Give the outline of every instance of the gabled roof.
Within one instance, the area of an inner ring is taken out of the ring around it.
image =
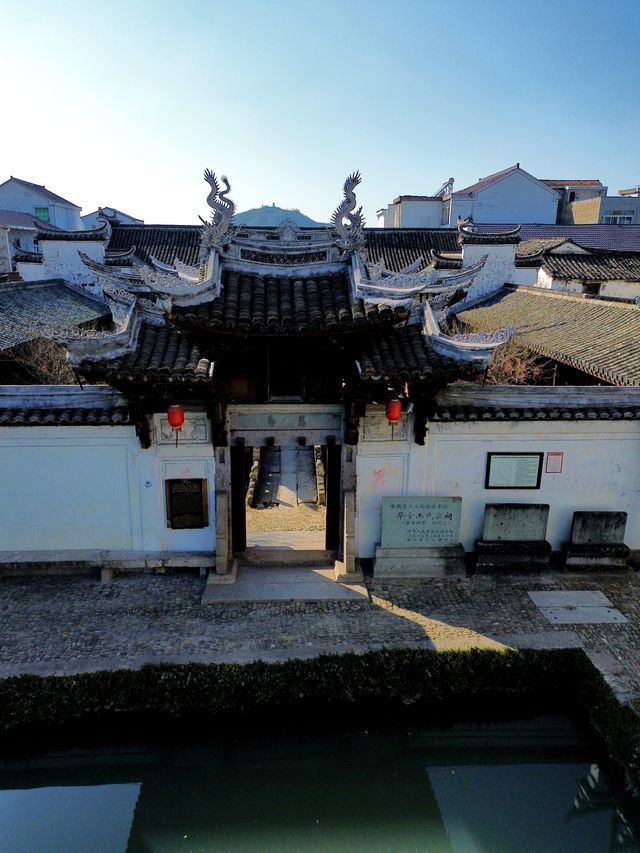
[[[640,386],[640,349],[637,343],[640,338],[640,310],[633,304],[593,299],[531,287],[504,287],[486,302],[460,313],[458,317],[473,330],[484,331],[508,325],[515,326],[516,338],[534,352],[568,365],[612,384]]]
[[[17,178],[10,175],[10,179],[1,184],[0,183],[0,188],[11,181],[17,182],[19,184],[38,193],[53,202],[71,206],[81,210],[81,207],[58,195],[47,189],[44,185],[40,185]]]
[[[517,172],[522,174],[531,180],[537,183],[543,183],[525,170],[521,168],[518,162],[515,165],[480,179],[476,183],[456,191],[454,191],[453,196],[466,195],[480,191],[506,177]],[[552,187],[544,187],[550,190]]]

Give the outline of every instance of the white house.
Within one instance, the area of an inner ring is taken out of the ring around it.
[[[45,223],[60,228],[70,230],[82,230],[84,226],[80,215],[81,207],[48,190],[44,185],[40,185],[11,176],[8,180],[0,185],[0,209],[20,212],[28,214]]]

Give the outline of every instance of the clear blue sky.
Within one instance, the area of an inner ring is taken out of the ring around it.
[[[640,33],[640,0],[454,0],[395,0],[244,0],[240,2],[213,0],[110,0],[104,3],[0,0],[0,70],[3,82],[3,119],[0,134],[0,182],[11,174],[43,184],[90,211],[101,205],[114,205],[149,222],[197,222],[197,214],[208,215],[203,167],[228,175],[239,210],[274,202],[326,221],[340,199],[343,179],[354,168],[364,173],[359,195],[369,224],[375,225],[375,211],[400,194],[430,194],[451,175],[459,188],[515,162],[542,178],[600,178],[613,192],[640,182],[640,63],[637,46]]]

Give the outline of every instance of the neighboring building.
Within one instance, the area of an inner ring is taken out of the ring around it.
[[[574,222],[569,205],[576,201],[585,201],[606,196],[607,188],[597,179],[541,179],[543,183],[551,187],[559,193],[559,203],[557,217],[557,223],[570,223]]]
[[[278,207],[274,204],[270,205],[264,205],[260,207],[237,213],[233,216],[235,224],[256,227],[276,227],[286,221],[291,222],[298,227],[317,227],[322,225],[322,223],[318,223],[296,209],[285,209]]]
[[[446,227],[455,226],[458,220],[472,218],[475,223],[527,222],[544,223],[553,223],[557,221],[558,203],[562,193],[527,172],[518,164],[480,179],[475,184],[453,191],[454,179],[450,178],[433,196],[403,195],[397,197],[392,204],[378,211],[378,224],[383,227]]]
[[[0,210],[0,275],[6,275],[14,270],[14,256],[23,252],[34,252],[38,250],[37,235],[37,227],[33,215],[9,210]]]
[[[437,518],[397,516],[410,544],[431,530],[448,552],[429,564],[432,574],[464,573],[464,551],[477,550],[488,503],[547,508],[541,545],[558,551],[570,538],[574,511],[627,512],[626,543],[640,550],[640,363],[637,358],[640,315],[635,306],[516,285],[540,266],[549,243],[519,266],[520,229],[364,229],[354,193],[360,176],[350,176],[329,228],[232,226],[234,207],[207,171],[213,217],[206,226],[112,226],[81,240],[72,232],[48,234],[39,259],[18,266],[42,277],[66,265],[64,288],[83,295],[112,318],[108,332],[63,335],[70,362],[82,377],[101,386],[0,389],[0,499],[0,542],[14,564],[39,549],[38,558],[122,568],[197,565],[212,568],[211,579],[233,582],[235,563],[246,551],[246,491],[255,448],[319,448],[325,471],[326,517],[323,542],[314,557],[333,560],[337,580],[357,580],[362,560],[378,559],[384,497],[399,505],[418,497],[440,501]],[[580,377],[626,387],[482,387],[478,384],[493,357],[515,335],[541,354]],[[584,257],[583,250],[567,246],[566,256]],[[457,318],[470,331],[451,329]]]
[[[144,221],[136,218],[117,209],[112,207],[101,207],[94,211],[81,217],[83,223],[86,229],[94,229],[100,227],[101,219],[106,218],[115,224],[143,225]]]
[[[41,185],[19,179],[12,176],[0,186],[0,209],[25,213],[30,215],[46,224],[68,230],[82,230],[84,226],[81,217],[81,207],[65,199]]]
[[[585,224],[596,223],[612,225],[629,225],[640,224],[640,197],[636,197],[631,196],[605,196],[575,201],[569,205],[568,221],[577,224]]]
[[[475,223],[496,223],[508,221],[519,223],[556,223],[559,197],[558,192],[523,169],[517,162],[514,166],[480,179],[476,183],[443,198],[443,203],[450,201],[449,225],[454,225],[458,218],[464,220],[471,217]]]
[[[619,190],[619,196],[626,198],[631,197],[640,197],[640,186],[636,186],[631,188]]]

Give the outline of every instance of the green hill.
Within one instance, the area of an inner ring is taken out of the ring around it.
[[[234,223],[238,225],[244,225],[258,227],[263,227],[278,226],[283,221],[288,219],[300,227],[315,227],[324,225],[313,220],[296,209],[284,209],[273,205],[268,206],[266,205],[235,214],[234,219]]]

